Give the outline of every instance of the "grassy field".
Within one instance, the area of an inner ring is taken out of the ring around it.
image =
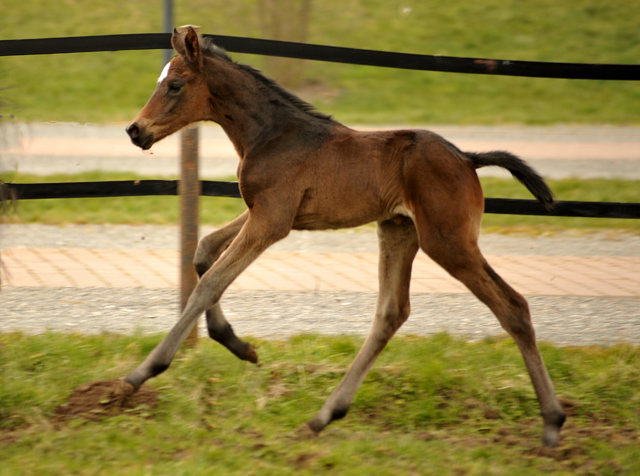
[[[0,222],[29,223],[40,223],[62,225],[70,223],[83,224],[111,223],[116,224],[177,224],[179,220],[179,202],[177,197],[129,197],[102,199],[66,199],[23,201],[16,204],[14,209],[0,217]],[[522,216],[486,214],[482,220],[485,231],[544,233],[573,229],[588,230],[614,229],[640,233],[640,222],[635,220]],[[559,200],[614,202],[640,202],[640,182],[606,179],[566,179],[548,181]],[[200,223],[207,225],[221,225],[228,222],[243,212],[246,208],[242,200],[230,198],[200,197]],[[125,180],[133,178],[131,174],[119,173],[94,172],[77,175],[38,176],[23,174],[0,174],[0,178],[10,182],[23,183]],[[512,179],[482,178],[483,188],[487,197],[532,199],[528,191],[518,182]]]
[[[0,334],[0,460],[0,474],[47,475],[69,474],[176,475],[208,474],[243,475],[333,474],[348,475],[492,475],[511,474],[632,475],[640,473],[640,348],[621,345],[610,348],[560,348],[543,344],[541,349],[569,417],[558,450],[543,450],[539,444],[541,427],[536,400],[517,349],[509,338],[470,343],[442,334],[428,338],[406,337],[394,338],[363,385],[346,419],[332,425],[316,440],[299,439],[294,430],[316,412],[354,357],[362,340],[350,337],[299,336],[286,341],[256,341],[263,364],[261,368],[239,361],[220,346],[204,339],[196,350],[182,350],[169,371],[150,382],[160,396],[156,409],[142,408],[94,423],[76,418],[62,423],[54,419],[54,409],[64,402],[74,387],[90,381],[124,375],[158,343],[159,336],[88,336],[52,334],[30,337],[17,333]]]
[[[414,53],[520,60],[603,63],[637,63],[640,56],[640,0],[567,0],[563,2],[548,0],[496,0],[439,2],[434,0],[372,1],[346,0],[339,2],[313,2],[307,42],[313,43]],[[493,124],[520,123],[529,124],[584,123],[639,124],[640,86],[637,82],[578,81],[495,77],[410,71],[308,62],[298,92],[306,99],[345,122],[371,124]],[[141,51],[0,58],[0,86],[7,88],[2,95],[15,105],[0,113],[12,113],[22,120],[94,122],[128,121],[143,106],[153,89],[161,67],[160,51]],[[43,0],[4,0],[0,6],[0,39],[8,39],[157,32],[161,29],[161,2],[154,0],[131,2],[120,0],[65,0],[53,3]],[[198,23],[204,33],[257,37],[263,37],[257,0],[175,0],[175,25]],[[264,58],[240,55],[236,58],[261,68],[267,67]],[[270,69],[266,73],[277,79],[280,71]]]

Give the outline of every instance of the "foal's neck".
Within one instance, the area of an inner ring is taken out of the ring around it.
[[[328,119],[324,119],[306,111],[295,104],[277,90],[262,82],[251,73],[233,64],[225,64],[223,70],[218,69],[219,65],[215,64],[209,77],[210,101],[213,114],[212,120],[222,126],[242,160],[251,152],[258,150],[261,146],[275,137],[281,137],[293,131],[302,132],[310,128],[332,127],[338,124]]]

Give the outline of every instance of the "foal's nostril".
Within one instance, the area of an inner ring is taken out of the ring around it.
[[[136,123],[133,123],[126,128],[126,131],[133,141],[139,137],[139,129]]]

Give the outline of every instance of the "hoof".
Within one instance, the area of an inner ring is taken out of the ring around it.
[[[557,431],[555,432],[545,432],[543,438],[543,446],[546,447],[551,448],[555,448],[558,444],[559,436],[559,432]]]
[[[543,439],[543,446],[550,448],[555,448],[558,444],[559,438],[560,428],[555,426],[551,427],[545,426],[544,430]]]
[[[114,396],[118,396],[124,398],[126,398],[136,393],[138,389],[134,386],[125,380],[121,379],[116,382],[112,391]]]
[[[559,412],[551,421],[547,420],[547,423],[544,424],[543,442],[543,446],[552,448],[557,446],[559,438],[560,431],[562,427],[566,420],[566,416],[564,412]]]
[[[246,351],[244,360],[248,361],[254,364],[258,364],[258,355],[256,350],[254,346],[250,344],[249,343]]]
[[[319,433],[315,431],[310,427],[308,423],[304,423],[295,430],[295,435],[298,440],[308,440],[317,438],[319,435]]]

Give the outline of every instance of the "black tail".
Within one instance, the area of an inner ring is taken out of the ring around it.
[[[554,195],[541,176],[523,160],[508,152],[500,151],[493,151],[484,153],[464,152],[464,155],[472,161],[476,168],[488,166],[498,166],[506,169],[531,192],[538,201],[548,210],[554,209]]]

